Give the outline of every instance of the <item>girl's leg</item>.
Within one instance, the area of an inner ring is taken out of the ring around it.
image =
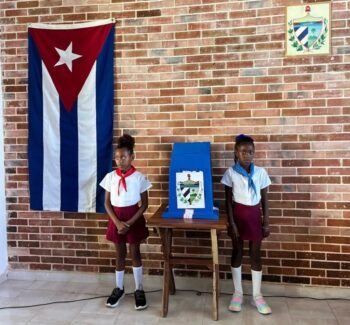
[[[239,237],[237,241],[238,242],[232,241],[232,247],[233,247],[231,259],[231,266],[234,267],[240,267],[242,262],[243,250],[243,239],[242,241]]]
[[[253,302],[256,306],[261,314],[270,314],[271,310],[270,308],[262,296],[261,291],[262,270],[261,257],[261,241],[250,241],[249,246],[250,255],[251,263],[252,283],[253,287]]]
[[[142,275],[143,271],[142,264],[140,249],[140,243],[134,243],[136,244],[131,244],[129,245],[131,258],[132,260],[133,271],[135,282],[135,290],[142,290]]]
[[[238,240],[237,242],[232,242],[233,247],[231,259],[231,269],[234,286],[235,292],[236,293],[243,295],[242,282],[241,267],[243,252],[243,240],[239,239]]]
[[[116,287],[121,289],[122,291],[124,287],[123,281],[124,279],[125,261],[127,253],[126,247],[126,243],[122,243],[120,244],[115,244],[116,252]]]
[[[229,309],[231,311],[237,312],[241,311],[241,307],[243,300],[242,277],[241,267],[243,252],[243,240],[239,239],[236,243],[235,241],[232,242],[233,248],[231,260],[231,268],[232,276],[234,287],[234,293],[232,297],[230,302]]]
[[[125,266],[126,250],[126,246],[125,242],[120,244],[115,244],[116,254],[116,269],[115,273],[116,279],[116,287],[112,292],[108,299],[107,298],[106,306],[112,308],[117,307],[119,303],[124,297],[125,296],[124,289],[124,274]]]
[[[133,271],[135,283],[135,290],[134,294],[135,302],[135,309],[138,310],[142,310],[148,307],[146,300],[145,293],[143,289],[142,282],[142,276],[143,272],[141,256],[140,249],[140,243],[137,243],[129,245],[131,258],[132,258]]]
[[[260,271],[262,270],[261,257],[261,241],[250,241],[249,244],[249,250],[251,262],[251,269],[255,271]]]
[[[253,297],[255,297],[261,295],[261,281],[262,275],[261,254],[261,241],[250,241],[249,244],[249,249],[251,264],[252,279],[253,287]]]

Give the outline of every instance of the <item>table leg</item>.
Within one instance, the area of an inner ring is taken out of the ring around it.
[[[162,305],[162,317],[166,317],[168,312],[169,296],[169,287],[171,284],[171,277],[173,282],[174,281],[170,273],[173,273],[171,272],[170,261],[171,250],[172,238],[172,230],[168,228],[160,228],[159,230],[163,248],[164,267],[163,276],[163,282]]]
[[[174,281],[173,269],[171,265],[170,267],[170,275],[169,282],[170,282],[169,284],[170,294],[173,295],[176,293],[175,280]]]
[[[212,246],[213,268],[213,320],[218,320],[219,306],[219,265],[218,252],[217,231],[216,229],[211,229],[211,242]]]
[[[169,254],[169,291],[171,295],[174,295],[176,293],[175,280],[174,282],[173,268],[171,262],[170,264],[170,260],[172,255],[172,238],[173,232],[171,228],[168,228],[168,240],[169,248],[168,246]]]

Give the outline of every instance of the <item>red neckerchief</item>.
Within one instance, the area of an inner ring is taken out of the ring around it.
[[[120,178],[118,185],[118,195],[119,197],[120,188],[121,184],[123,186],[125,191],[127,192],[126,182],[125,178],[133,174],[136,170],[134,166],[131,166],[126,173],[123,174],[121,170],[118,168],[116,169],[116,173]]]

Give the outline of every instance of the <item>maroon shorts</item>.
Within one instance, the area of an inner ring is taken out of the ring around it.
[[[254,206],[249,206],[234,202],[233,209],[233,215],[234,221],[238,229],[239,237],[243,240],[257,241],[261,241],[263,238],[262,220],[261,216],[260,203]],[[230,227],[229,229],[229,236],[230,234]]]
[[[133,244],[138,243],[147,238],[149,234],[146,224],[144,216],[142,215],[129,229],[126,234],[118,234],[118,231],[114,223],[111,218],[109,218],[107,230],[106,235],[107,240],[111,241],[117,244],[126,243]],[[123,221],[127,221],[133,217],[140,207],[136,204],[132,206],[121,207],[117,207],[113,206],[114,212],[119,220]]]

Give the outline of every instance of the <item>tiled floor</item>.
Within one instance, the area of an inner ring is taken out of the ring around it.
[[[133,307],[133,295],[127,295],[117,308],[111,309],[104,306],[105,298],[76,302],[66,303],[19,309],[0,309],[0,325],[39,324],[43,325],[54,324],[60,325],[69,324],[83,325],[122,324],[130,325],[167,324],[185,325],[208,324],[276,324],[280,325],[297,324],[310,324],[314,325],[327,324],[350,324],[350,301],[317,301],[308,299],[274,298],[267,298],[274,313],[268,316],[259,315],[256,310],[249,303],[249,297],[245,297],[245,301],[242,312],[236,314],[228,311],[227,306],[230,296],[221,294],[220,305],[219,322],[211,320],[211,309],[212,297],[208,294],[197,295],[193,292],[178,291],[175,296],[170,296],[169,314],[167,318],[160,317],[161,303],[161,291],[147,294],[149,308],[143,311],[135,311]],[[74,282],[30,281],[8,280],[0,284],[0,307],[28,305],[57,301],[73,300],[109,294],[112,289],[107,282],[95,283]],[[132,282],[130,278],[125,285],[132,290]],[[154,287],[145,289],[154,289]]]

